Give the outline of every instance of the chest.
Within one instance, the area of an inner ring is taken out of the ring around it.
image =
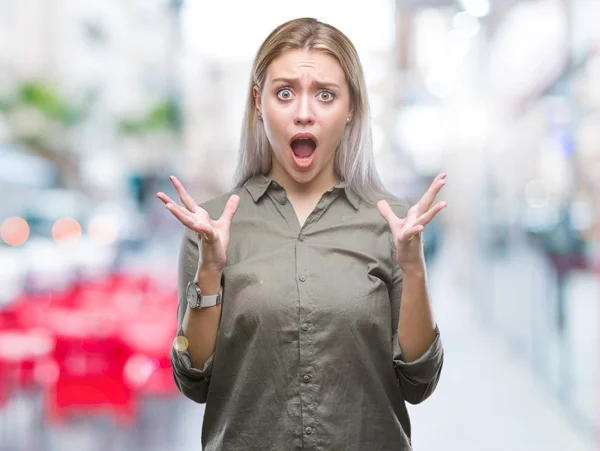
[[[309,228],[297,234],[280,227],[270,227],[266,222],[259,227],[254,227],[244,235],[243,239],[232,238],[227,261],[231,263],[224,270],[224,292],[222,324],[224,331],[237,331],[251,336],[258,330],[287,330],[297,334],[299,314],[323,323],[324,329],[338,325],[343,328],[350,324],[368,327],[390,325],[390,306],[387,287],[391,278],[389,262],[389,246],[385,238],[373,233],[366,228],[350,224],[316,230]]]

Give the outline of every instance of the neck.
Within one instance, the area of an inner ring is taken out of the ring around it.
[[[318,174],[314,179],[309,182],[303,183],[297,181],[293,178],[284,170],[280,168],[272,167],[267,176],[281,185],[285,190],[288,197],[298,197],[307,198],[320,197],[327,191],[339,183],[340,179],[335,173],[333,168],[329,171],[325,170]]]

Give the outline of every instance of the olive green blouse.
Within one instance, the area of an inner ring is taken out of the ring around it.
[[[201,436],[202,449],[210,451],[286,450],[355,450],[360,451],[411,450],[411,427],[405,403],[419,403],[428,397],[436,387],[443,363],[443,350],[438,330],[431,347],[417,361],[405,362],[396,336],[402,288],[402,273],[397,263],[389,226],[375,206],[364,202],[342,182],[324,194],[302,227],[282,186],[263,175],[251,177],[243,187],[201,204],[214,220],[220,216],[231,193],[240,195],[240,203],[231,225],[227,262],[223,272],[223,303],[215,350],[202,369],[192,367],[189,352],[180,346],[173,346],[171,357],[174,377],[181,393],[199,403],[206,403]],[[196,277],[199,264],[199,243],[195,233],[185,228],[179,257],[178,304],[179,336],[184,335],[181,326],[187,306],[184,287]],[[406,216],[406,207],[390,203],[398,216]]]

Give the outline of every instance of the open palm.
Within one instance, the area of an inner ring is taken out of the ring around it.
[[[238,207],[240,198],[236,195],[232,195],[229,199],[221,216],[218,220],[211,219],[207,211],[199,207],[180,182],[176,177],[172,176],[170,178],[178,194],[183,206],[178,204],[169,198],[166,194],[161,192],[157,193],[157,197],[164,203],[166,207],[184,226],[197,233],[199,238],[209,245],[203,249],[203,263],[222,268],[225,264],[227,250],[229,242],[229,233],[232,219]]]
[[[443,209],[447,206],[447,202],[439,202],[432,207],[436,197],[445,184],[446,174],[442,173],[437,176],[432,183],[429,188],[418,202],[408,210],[408,215],[404,218],[398,218],[386,201],[378,201],[377,206],[381,214],[386,220],[391,230],[396,248],[396,256],[398,263],[403,270],[418,269],[424,265],[423,246],[421,233],[429,222]]]

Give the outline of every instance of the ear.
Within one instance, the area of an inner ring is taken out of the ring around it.
[[[260,91],[258,86],[254,85],[253,88],[253,95],[255,99],[255,105],[258,111],[262,113],[261,106],[261,102]]]

